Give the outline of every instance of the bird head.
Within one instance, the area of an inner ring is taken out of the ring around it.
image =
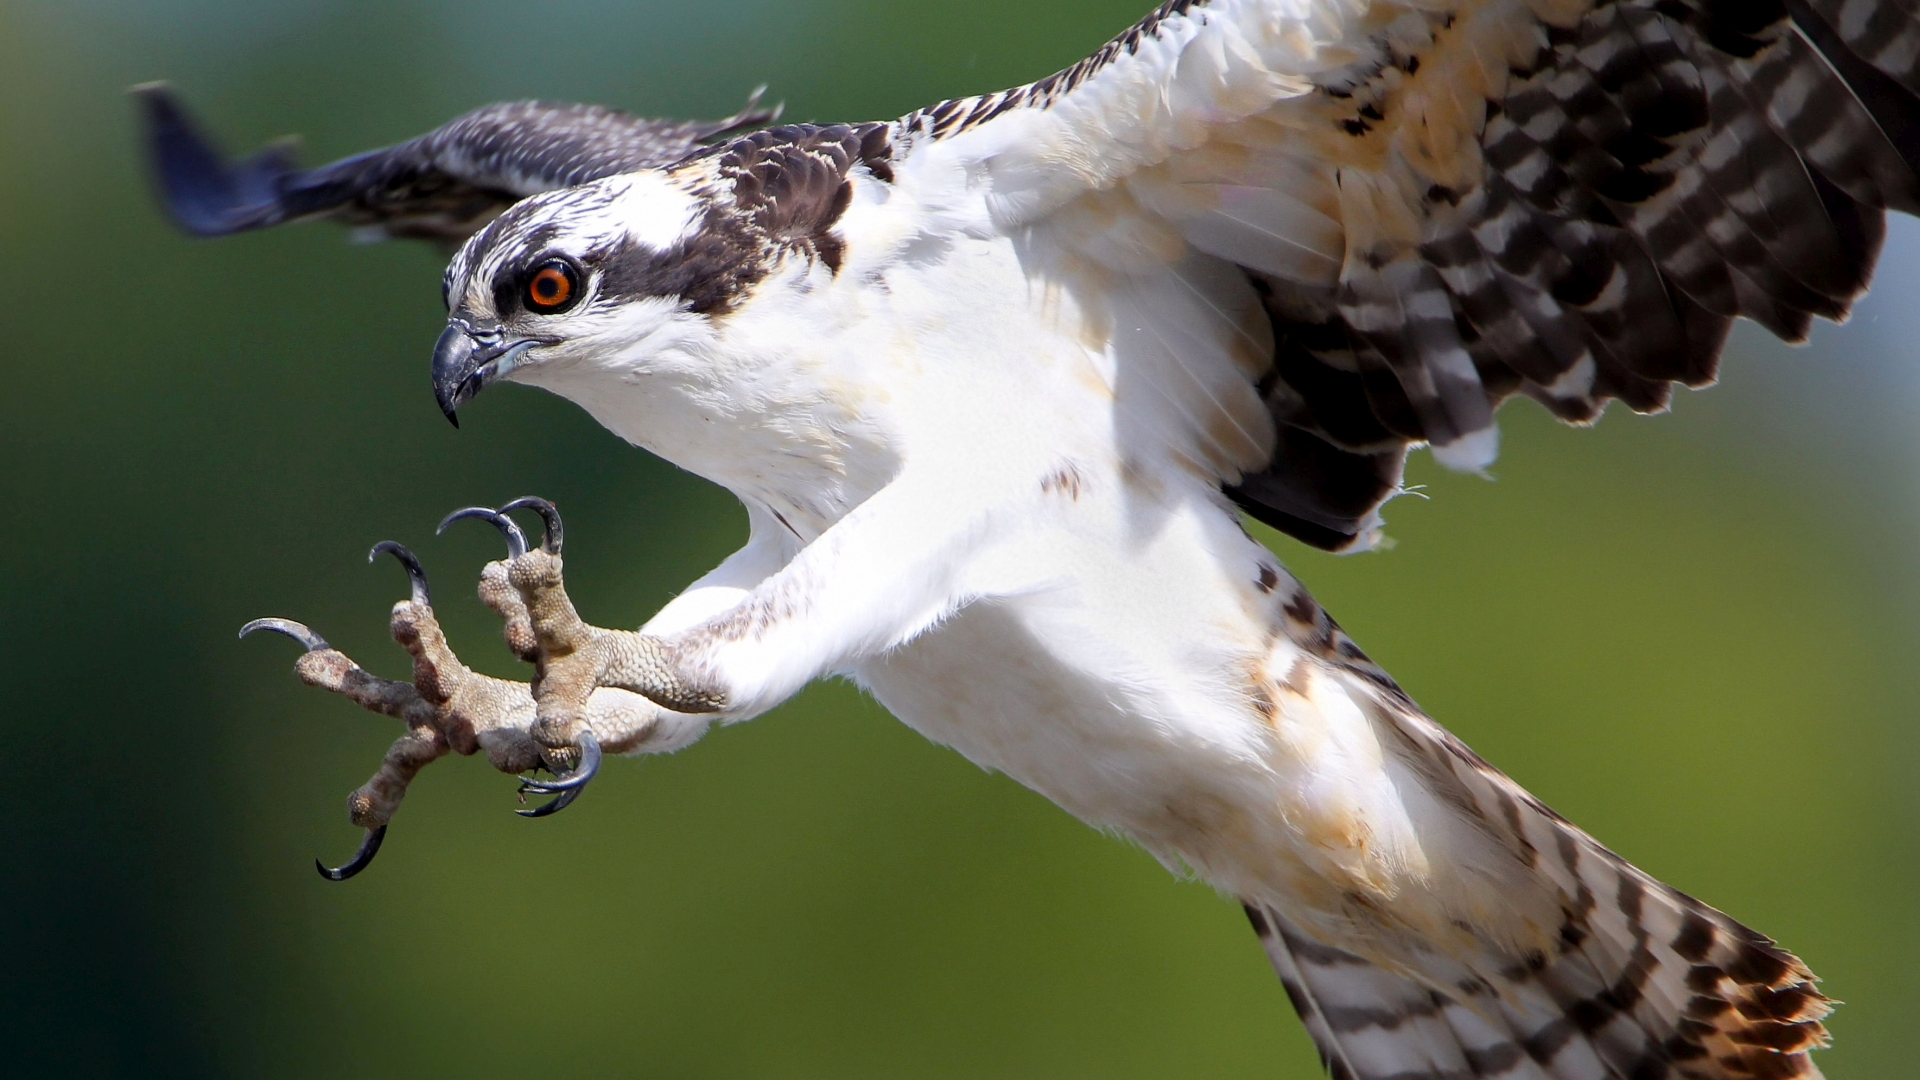
[[[489,385],[502,380],[544,381],[539,374],[581,369],[644,370],[649,361],[711,333],[713,320],[731,311],[766,272],[766,245],[699,174],[645,171],[537,195],[516,204],[465,244],[447,268],[444,285],[449,320],[433,351],[432,378],[440,409],[457,424],[457,410]]]
[[[516,204],[468,241],[448,267],[445,285],[450,320],[434,352],[433,379],[438,403],[451,420],[459,407],[494,381],[517,379],[552,386],[573,369],[613,370],[627,377],[687,359],[770,279],[837,275],[845,247],[835,228],[853,198],[852,170],[863,165],[874,175],[884,168],[883,127],[783,128],[757,132],[664,170],[644,170],[537,195]]]

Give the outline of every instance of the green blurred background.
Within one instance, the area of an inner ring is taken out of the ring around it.
[[[743,517],[725,494],[622,445],[562,401],[522,389],[486,395],[450,430],[427,389],[440,259],[415,245],[356,248],[325,226],[199,244],[168,231],[145,197],[124,88],[171,78],[236,150],[299,131],[314,162],[410,136],[478,103],[521,96],[585,99],[677,117],[724,115],[762,81],[795,119],[885,118],[941,97],[1021,82],[1076,59],[1134,17],[1145,0],[651,3],[410,0],[0,0],[0,452],[11,527],[0,535],[0,718],[14,807],[0,835],[0,1068],[15,1076],[343,1077],[568,1075],[672,1077],[1316,1077],[1318,1068],[1236,907],[905,729],[850,689],[832,684],[673,758],[615,762],[578,808],[546,822],[515,819],[510,780],[467,758],[425,772],[373,870],[346,886],[317,879],[309,858],[344,859],[358,839],[341,808],[396,731],[290,678],[291,643],[233,635],[262,613],[302,617],[375,670],[405,671],[384,627],[401,575],[360,556],[383,537],[414,543],[438,581],[448,632],[477,667],[517,674],[469,583],[497,541],[480,527],[431,536],[445,510],[538,491],[567,508],[573,590],[596,622],[634,625],[742,539]],[[1556,428],[1528,405],[1508,410],[1496,483],[1413,465],[1431,498],[1391,506],[1392,551],[1337,560],[1272,540],[1336,615],[1435,715],[1535,791],[1640,865],[1782,939],[1846,1001],[1825,1066],[1833,1077],[1909,1076],[1920,1053],[1920,816],[1917,750],[1920,413],[1920,231],[1901,223],[1879,290],[1852,325],[1794,353],[1741,333],[1723,387],[1652,421],[1619,412],[1591,433]]]

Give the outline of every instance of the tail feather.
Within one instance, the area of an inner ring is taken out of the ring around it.
[[[1741,970],[1741,965],[1780,951],[1748,930],[1746,941],[1726,940],[1694,923],[1701,961],[1674,973],[1652,958],[1653,949],[1641,946],[1623,972],[1609,982],[1581,946],[1536,971],[1512,972],[1495,979],[1439,990],[1313,939],[1273,908],[1246,904],[1248,916],[1332,1080],[1782,1080],[1821,1077],[1806,1052],[1823,1042],[1818,1021],[1828,1004],[1789,964],[1761,960],[1758,970]],[[1674,1007],[1673,985],[1688,984],[1685,1003]],[[1715,954],[1735,972],[1713,962]]]
[[[1335,1080],[1784,1080],[1821,1077],[1809,1054],[1829,1041],[1822,1021],[1832,1008],[1805,964],[1757,931],[1643,873],[1556,814],[1429,719],[1396,690],[1355,679],[1353,687],[1373,694],[1386,743],[1453,804],[1477,817],[1558,901],[1563,918],[1555,946],[1488,969],[1487,960],[1422,953],[1394,971],[1325,943],[1269,900],[1247,903],[1247,914]]]
[[[1290,999],[1313,1040],[1332,1080],[1435,1080],[1471,1077],[1504,1080],[1606,1080],[1613,1076],[1582,1040],[1571,1038],[1573,1027],[1557,1006],[1536,987],[1467,1005],[1465,990],[1449,995],[1388,971],[1354,954],[1314,941],[1277,911],[1248,904],[1245,909]]]

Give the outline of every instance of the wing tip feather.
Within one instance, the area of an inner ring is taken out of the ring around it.
[[[150,174],[162,209],[177,226],[191,234],[204,237],[221,236],[278,223],[283,217],[278,197],[278,184],[294,170],[293,139],[278,139],[250,157],[230,163],[185,105],[183,99],[169,83],[155,80],[129,88],[140,109]]]

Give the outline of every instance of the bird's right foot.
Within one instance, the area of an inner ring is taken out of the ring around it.
[[[406,682],[374,676],[303,624],[279,618],[258,619],[241,628],[242,637],[261,629],[285,634],[307,647],[295,665],[295,674],[308,684],[338,693],[364,708],[402,720],[407,730],[392,744],[375,774],[348,797],[349,819],[368,832],[356,856],[340,868],[318,867],[331,880],[346,880],[370,863],[412,779],[428,764],[451,751],[469,755],[484,747],[492,764],[504,771],[519,772],[539,764],[539,749],[525,733],[533,718],[534,704],[528,685],[477,674],[457,659],[434,616],[426,575],[411,550],[389,540],[374,547],[370,559],[389,552],[405,566],[411,586],[411,597],[394,605],[390,620],[392,637],[413,657],[413,678]]]

